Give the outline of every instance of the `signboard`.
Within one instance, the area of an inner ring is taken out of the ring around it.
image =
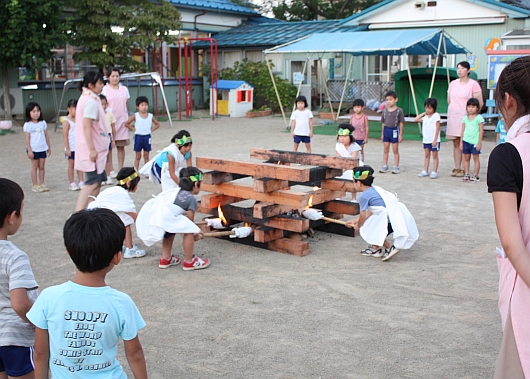
[[[493,51],[487,51],[488,59],[488,68],[487,89],[496,89],[497,81],[503,69],[510,63],[517,58],[523,56],[530,54],[530,50],[497,50]]]

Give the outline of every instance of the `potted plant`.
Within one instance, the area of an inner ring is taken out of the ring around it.
[[[333,114],[330,107],[322,107],[319,111],[319,113],[318,114],[320,119],[326,119],[333,120],[334,116],[336,116],[336,110],[333,110]]]
[[[250,111],[246,112],[246,116],[247,118],[251,118],[260,117],[260,111],[256,109],[251,109]]]
[[[272,114],[272,110],[266,105],[265,105],[260,108],[260,116],[268,116]]]

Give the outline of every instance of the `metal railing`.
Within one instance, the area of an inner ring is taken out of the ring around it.
[[[350,80],[346,85],[343,102],[350,102],[355,99],[360,98],[366,101],[374,99],[380,101],[384,101],[384,96],[387,91],[394,90],[394,82],[366,81],[354,80]],[[330,98],[332,102],[340,102],[344,86],[345,80],[328,80],[327,83]]]

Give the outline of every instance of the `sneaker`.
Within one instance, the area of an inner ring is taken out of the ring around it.
[[[392,245],[389,249],[385,249],[385,252],[382,257],[382,261],[386,261],[390,259],[394,256],[399,253],[400,250],[394,247],[396,246]]]
[[[427,172],[428,171],[423,170],[419,175],[418,173],[418,177],[425,177],[429,175]]]
[[[458,177],[464,177],[465,175],[465,171],[462,169],[458,170],[458,171],[455,176]]]
[[[210,265],[210,261],[207,259],[202,259],[196,256],[195,256],[191,262],[183,262],[183,267],[182,265],[183,270],[197,270],[206,268]]]
[[[370,246],[368,248],[362,251],[361,252],[362,255],[366,256],[377,257],[381,257],[383,254],[382,249],[380,248],[376,250],[372,249],[374,248]]]
[[[117,174],[114,170],[110,172],[110,178],[116,178]]]
[[[69,187],[69,190],[72,191],[78,191],[80,189],[78,185],[74,182],[72,182]]]
[[[81,190],[85,185],[83,181],[82,180],[81,182],[79,182],[78,186]]]
[[[400,172],[400,168],[398,166],[394,166],[392,170],[392,174],[399,174]]]
[[[39,185],[36,185],[32,186],[32,191],[35,192],[42,192]]]
[[[465,174],[463,178],[463,182],[470,182],[470,178],[469,174]]]
[[[109,176],[106,182],[106,185],[112,185],[114,184],[112,178],[110,177]]]
[[[386,173],[388,170],[389,169],[387,165],[383,165],[379,171],[381,173]]]
[[[40,189],[40,192],[48,192],[49,190],[49,189],[45,184],[41,184],[39,185]]]
[[[123,252],[123,256],[125,259],[136,258],[140,258],[145,256],[146,254],[145,250],[141,250],[135,245],[131,248],[132,249],[126,248],[124,254]]]
[[[431,171],[430,178],[431,179],[435,179],[439,176],[438,175],[437,173],[433,171],[432,173]]]
[[[456,177],[460,170],[456,168],[454,168],[451,173],[452,178],[453,177]]]
[[[168,260],[161,258],[159,262],[159,268],[165,269],[170,267],[176,265],[180,264],[181,262],[180,258],[171,255],[171,258]]]
[[[351,199],[350,202],[353,203],[357,203],[359,202],[355,199]]]
[[[480,182],[480,178],[476,176],[471,176],[469,181],[474,183],[479,182]]]

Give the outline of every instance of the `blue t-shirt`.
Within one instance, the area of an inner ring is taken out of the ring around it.
[[[504,143],[506,138],[507,133],[504,122],[502,119],[498,121],[495,132],[497,133],[501,133],[499,135],[498,145]]]
[[[127,295],[109,287],[87,287],[70,282],[50,287],[44,290],[27,314],[28,319],[39,328],[48,330],[50,351],[50,367],[53,379],[90,378],[101,378],[126,379],[127,375],[116,358],[118,341],[120,337],[124,340],[131,340],[135,338],[139,329],[144,327],[145,323],[132,299]]]
[[[382,198],[376,190],[372,186],[366,190],[362,192],[359,198],[360,210],[361,211],[367,210],[371,206],[382,206],[386,207],[386,206]]]

